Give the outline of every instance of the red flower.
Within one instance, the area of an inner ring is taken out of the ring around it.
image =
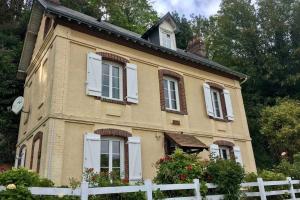
[[[187,176],[188,175],[182,174],[180,174],[179,177],[179,179],[183,181],[186,180]]]
[[[192,165],[189,165],[185,168],[190,171],[191,170],[193,169]]]

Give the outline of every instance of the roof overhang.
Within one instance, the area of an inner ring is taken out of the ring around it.
[[[177,144],[180,148],[189,149],[195,149],[199,150],[208,149],[208,147],[202,142],[194,136],[181,133],[176,133],[166,132],[164,133],[167,138],[170,139]]]
[[[44,9],[42,5],[34,2],[31,11],[30,19],[28,25],[26,34],[20,60],[17,73],[17,79],[21,79],[22,80],[26,78],[26,71],[31,61],[33,52],[35,45],[37,37],[37,36],[41,22],[44,11]]]

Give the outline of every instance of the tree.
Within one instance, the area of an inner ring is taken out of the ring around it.
[[[282,152],[287,152],[289,158],[292,162],[293,157],[295,153],[300,152],[300,101],[287,99],[279,101],[275,106],[269,106],[263,109],[260,122],[261,122],[261,133],[265,135],[268,139],[268,143],[274,154],[279,161],[280,156]]]
[[[0,10],[5,11],[0,13],[0,150],[0,163],[13,163],[15,152],[18,132],[19,116],[15,115],[10,111],[10,107],[16,97],[22,94],[22,83],[16,79],[17,68],[22,48],[22,41],[24,37],[27,22],[29,14],[30,1],[5,1],[1,3]]]
[[[187,46],[189,41],[192,39],[193,35],[193,33],[190,24],[189,20],[183,15],[181,17],[176,11],[172,13],[172,15],[178,27],[179,31],[176,35],[176,43],[177,47],[182,49],[186,49]]]

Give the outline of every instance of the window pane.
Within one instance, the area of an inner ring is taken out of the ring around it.
[[[118,88],[113,88],[112,91],[113,89],[113,93],[112,97],[116,99],[120,99],[120,92]]]
[[[104,153],[108,154],[109,152],[109,141],[107,140],[101,140],[101,153],[103,154]]]
[[[113,141],[112,144],[113,145],[112,148],[112,152],[116,154],[120,154],[120,142],[118,141]]]
[[[117,77],[119,77],[119,67],[115,67],[115,65],[112,69],[112,76]]]
[[[113,168],[112,170],[112,174],[110,174],[116,178],[120,178],[120,168]]]
[[[101,154],[101,167],[109,167],[109,154]]]
[[[215,90],[213,93],[214,106],[215,108],[215,113],[217,117],[221,117],[220,108],[219,103],[220,103],[218,98],[218,94]]]
[[[113,166],[111,167],[120,167],[120,155],[118,154],[113,154],[112,157]]]
[[[164,89],[168,89],[168,81],[164,79],[163,81]]]
[[[119,88],[120,87],[119,78],[120,77],[113,77],[112,80],[112,84],[113,82],[112,87]]]
[[[103,63],[102,68],[102,74],[105,75],[109,75],[109,65]]]
[[[175,82],[174,81],[170,81],[170,89],[174,91],[175,91]]]
[[[102,84],[106,86],[109,86],[109,76],[107,75],[102,75]]]
[[[109,169],[107,168],[103,168],[103,166],[100,170],[101,174],[105,175],[103,174],[108,175],[109,171]]]
[[[172,105],[172,109],[177,109],[177,107],[176,100],[171,100]]]
[[[223,159],[227,160],[227,154],[226,149],[222,149],[222,151]]]
[[[171,98],[172,100],[176,100],[176,91],[175,90],[171,90]]]

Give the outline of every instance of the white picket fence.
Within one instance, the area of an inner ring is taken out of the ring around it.
[[[160,185],[154,184],[149,180],[145,180],[143,185],[131,186],[105,187],[89,188],[88,182],[82,182],[80,187],[75,189],[67,188],[59,188],[33,187],[29,188],[29,189],[33,195],[50,196],[76,196],[81,197],[81,200],[88,200],[88,196],[91,195],[117,194],[122,193],[141,192],[145,192],[147,200],[153,200],[153,191],[159,190],[162,191],[187,190],[194,190],[194,196],[187,197],[183,197],[169,198],[164,200],[200,200],[204,199],[200,194],[200,186],[199,179],[194,179],[193,183],[187,184],[164,184]],[[300,185],[300,180],[293,180],[289,177],[284,181],[266,181],[264,182],[262,178],[258,178],[256,182],[252,182],[242,183],[241,187],[245,196],[248,197],[259,197],[263,200],[267,200],[267,196],[271,196],[289,194],[291,200],[296,200],[296,193],[300,193],[300,189],[295,189],[294,185]],[[288,186],[289,189],[285,190],[267,191],[264,186]],[[223,199],[224,195],[217,194],[219,195],[208,195],[205,199],[210,200],[219,200]],[[251,187],[258,187],[259,192],[248,192],[247,189]],[[209,183],[206,184],[209,189],[213,189],[217,187],[216,185]],[[0,191],[7,189],[3,186],[0,186]]]

